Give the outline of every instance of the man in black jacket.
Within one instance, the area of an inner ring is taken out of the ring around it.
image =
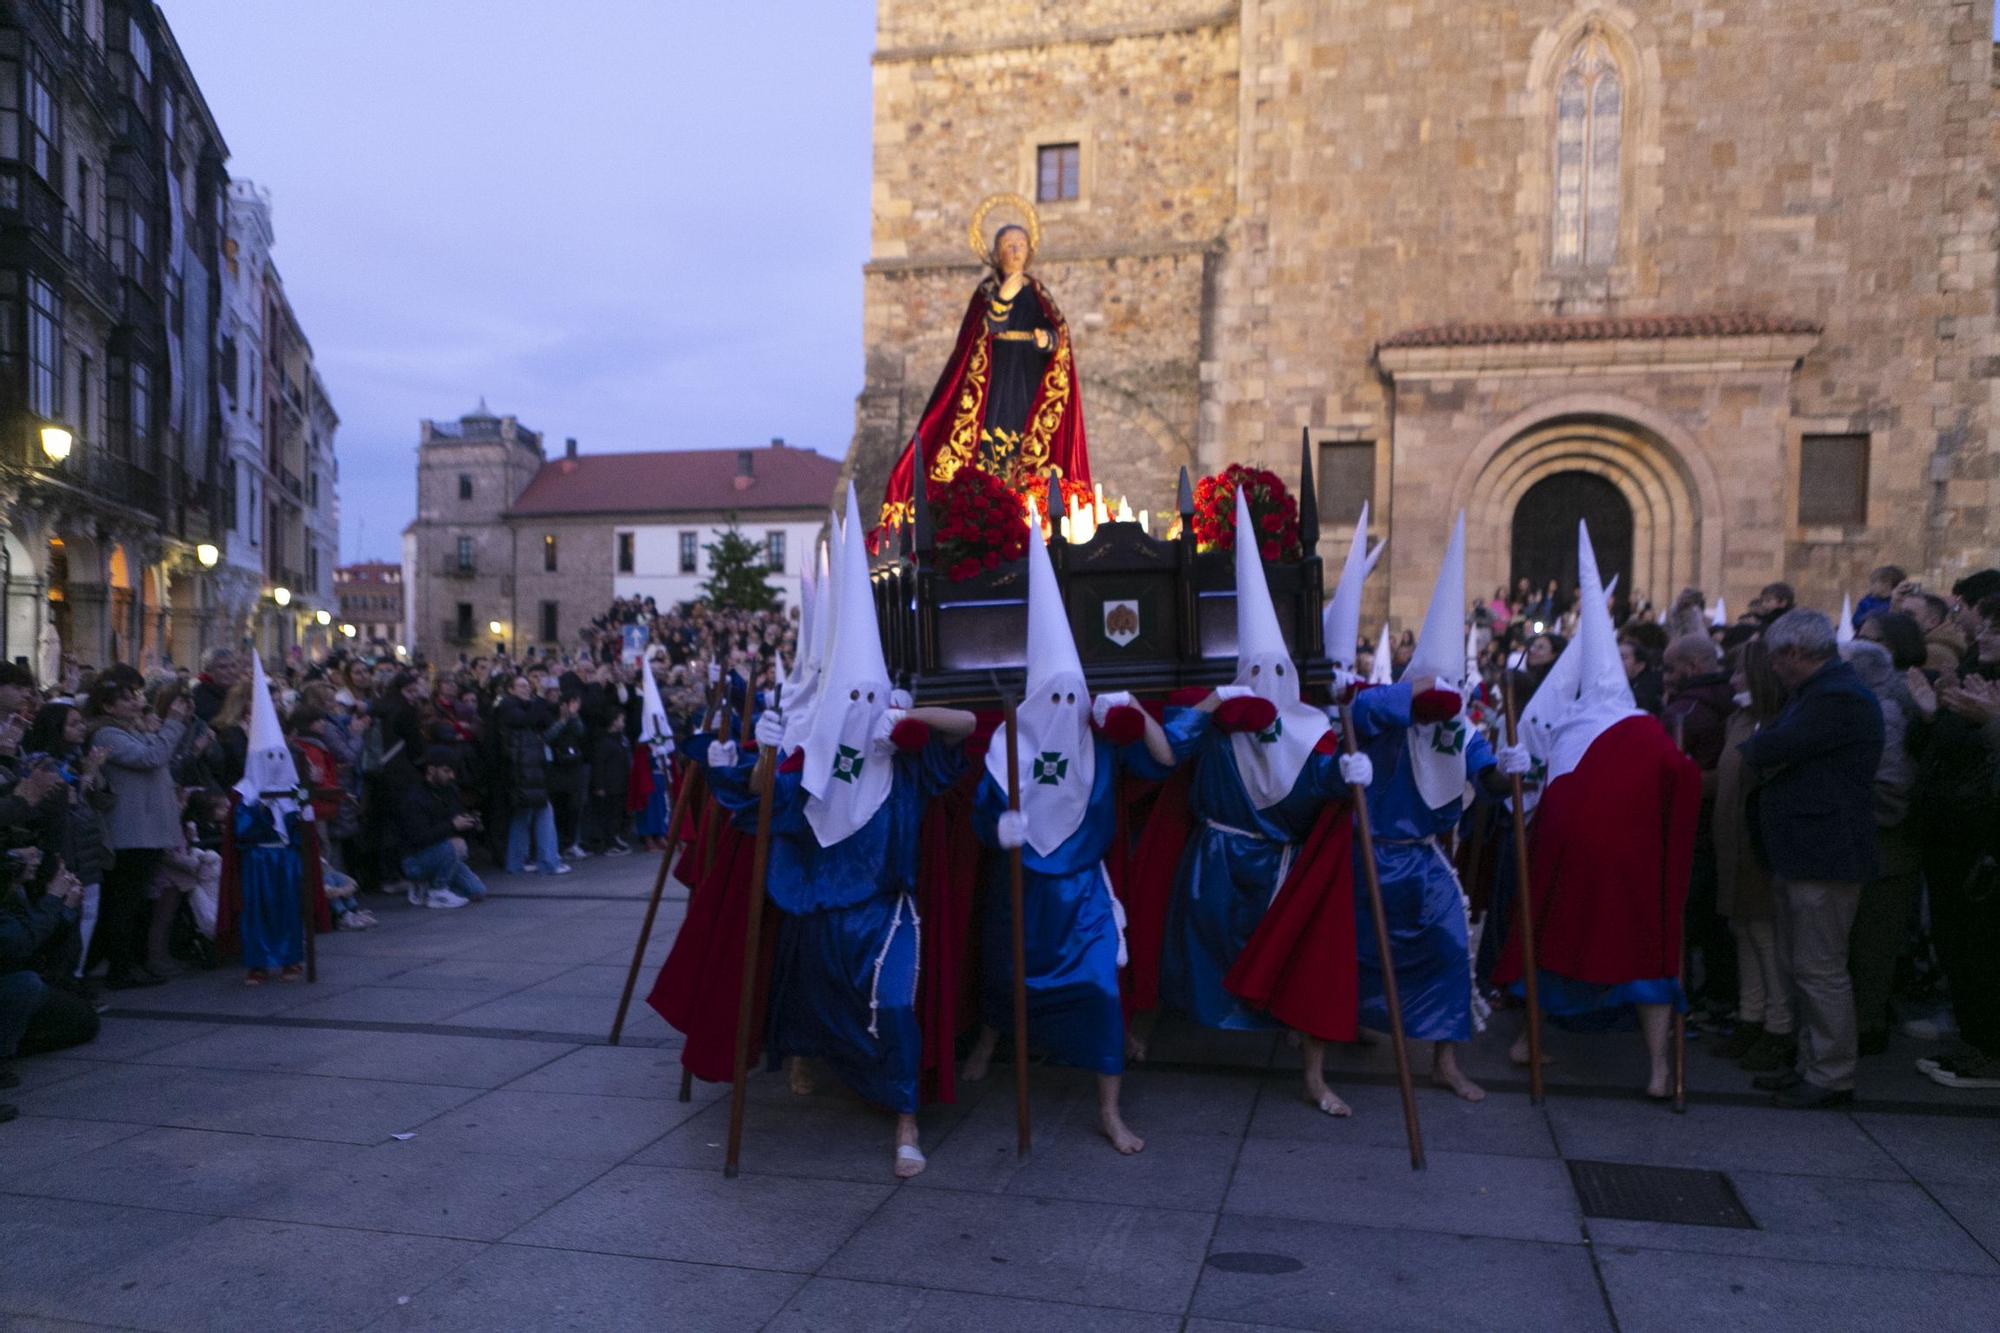
[[[31,894],[22,886],[38,866],[40,854],[36,849],[19,849],[8,856],[0,881],[0,1090],[18,1086],[19,1080],[7,1065],[14,1056],[59,1050],[87,1042],[96,1036],[100,1022],[91,1004],[68,991],[49,987],[36,969],[38,962],[55,939],[75,926],[84,886],[66,871],[56,874],[45,892]],[[16,1118],[17,1108],[0,1103],[0,1123]]]
[[[399,844],[408,850],[402,861],[402,871],[411,882],[410,897],[411,904],[434,908],[455,908],[485,899],[487,888],[467,864],[465,834],[478,827],[478,817],[459,811],[455,753],[449,746],[435,746],[422,756],[423,781],[405,786],[394,803]]]
[[[531,678],[518,674],[510,684],[510,693],[499,700],[494,714],[504,798],[509,811],[504,867],[508,874],[521,874],[530,852],[531,835],[536,871],[547,874],[568,874],[571,867],[559,860],[556,827],[550,799],[547,769],[548,734],[558,721],[546,703],[535,696]]]
[[[1837,652],[1834,628],[1822,614],[1795,609],[1779,617],[1764,634],[1772,667],[1791,693],[1777,720],[1740,746],[1745,763],[1760,771],[1756,823],[1760,847],[1773,875],[1779,970],[1789,978],[1801,1020],[1798,1068],[1757,1079],[1781,1106],[1805,1108],[1841,1105],[1851,1101],[1857,1052],[1856,1012],[1848,966],[1849,938],[1863,884],[1878,873],[1873,784],[1885,740],[1879,701]]]

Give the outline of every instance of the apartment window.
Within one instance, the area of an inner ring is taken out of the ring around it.
[[[29,404],[31,411],[44,418],[55,419],[61,415],[63,403],[61,357],[61,302],[52,285],[31,274],[26,281],[28,304]]]
[[[151,418],[150,369],[144,362],[134,361],[129,364],[129,425],[131,446],[129,456],[142,466],[151,467]]]
[[[472,500],[474,493],[474,487],[473,478],[468,474],[458,474],[458,498],[462,501]]]
[[[253,548],[262,544],[260,528],[256,521],[256,516],[260,511],[259,482],[255,475],[246,464],[243,469],[246,483],[242,491],[246,501],[244,516],[242,523],[247,532],[249,543]]]
[[[94,417],[95,371],[94,358],[86,352],[79,355],[76,394],[75,418],[78,438],[86,442],[94,440]]]
[[[456,604],[455,638],[459,642],[470,642],[474,636],[474,620],[472,603],[460,602]]]
[[[678,538],[679,554],[679,569],[681,574],[692,574],[698,571],[698,533],[691,531],[681,531]]]
[[[632,532],[618,532],[616,536],[616,568],[619,573],[633,573],[635,565],[635,538]]]
[[[1317,488],[1319,516],[1323,524],[1333,527],[1350,526],[1357,522],[1363,502],[1371,499],[1374,487],[1375,446],[1372,441],[1320,443]]]
[[[1859,525],[1867,523],[1867,494],[1869,470],[1870,437],[1866,434],[1804,435],[1801,447],[1798,508],[1798,522],[1802,525]]]
[[[128,23],[128,47],[135,70],[142,80],[149,84],[153,76],[150,43],[136,18],[129,18]]]
[[[57,137],[57,104],[51,92],[47,65],[33,47],[28,47],[26,63],[14,59],[0,60],[0,156],[28,163],[45,182],[54,183],[56,158],[54,144]]]
[[[1037,150],[1038,173],[1037,199],[1043,202],[1074,200],[1079,196],[1080,145],[1074,143],[1041,145]]]
[[[95,230],[93,223],[95,212],[93,205],[94,191],[92,167],[88,163],[79,158],[75,165],[75,207],[81,231],[86,238],[95,239]]]
[[[554,601],[542,601],[539,608],[540,614],[540,639],[546,643],[556,643],[560,641],[558,621],[558,603]]]
[[[786,533],[781,530],[769,530],[766,535],[767,565],[772,571],[781,572],[785,569],[786,551]]]
[[[544,571],[553,573],[558,571],[558,551],[557,536],[553,534],[545,534],[543,539],[542,548]]]
[[[475,550],[474,539],[469,536],[459,536],[456,541],[456,561],[457,569],[463,572],[471,572],[475,565]]]

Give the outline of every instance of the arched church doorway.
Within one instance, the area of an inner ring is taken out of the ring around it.
[[[1565,603],[1578,581],[1576,526],[1580,519],[1587,523],[1602,578],[1607,582],[1618,576],[1620,599],[1632,586],[1634,520],[1631,505],[1616,484],[1602,476],[1586,471],[1561,471],[1544,478],[1530,486],[1517,503],[1512,522],[1510,586],[1525,578],[1537,593],[1556,580]]]

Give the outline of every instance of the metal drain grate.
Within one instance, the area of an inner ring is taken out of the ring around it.
[[[1727,1174],[1715,1171],[1590,1161],[1572,1161],[1568,1164],[1575,1191],[1586,1217],[1660,1223],[1757,1230],[1757,1222],[1746,1212]]]

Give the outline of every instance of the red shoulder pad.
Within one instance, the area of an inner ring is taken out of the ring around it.
[[[1218,706],[1213,714],[1216,727],[1226,732],[1259,732],[1267,730],[1276,719],[1277,710],[1270,700],[1255,696],[1250,696],[1227,700]]]
[[[906,718],[896,724],[891,734],[892,743],[901,751],[908,752],[920,750],[929,743],[931,736],[931,728],[927,723],[914,719]]]
[[[794,749],[780,764],[777,771],[781,773],[801,772],[804,766],[805,758],[805,752],[802,745]]]
[[[1464,702],[1456,692],[1442,689],[1431,689],[1419,694],[1411,702],[1411,716],[1414,724],[1424,724],[1442,722],[1457,716]]]
[[[1314,754],[1324,756],[1330,756],[1340,754],[1343,748],[1343,743],[1338,732],[1330,727],[1321,737],[1315,747]]]
[[[1103,725],[1097,732],[1113,745],[1124,746],[1136,742],[1145,734],[1145,714],[1140,708],[1132,706],[1119,706],[1108,711]]]

